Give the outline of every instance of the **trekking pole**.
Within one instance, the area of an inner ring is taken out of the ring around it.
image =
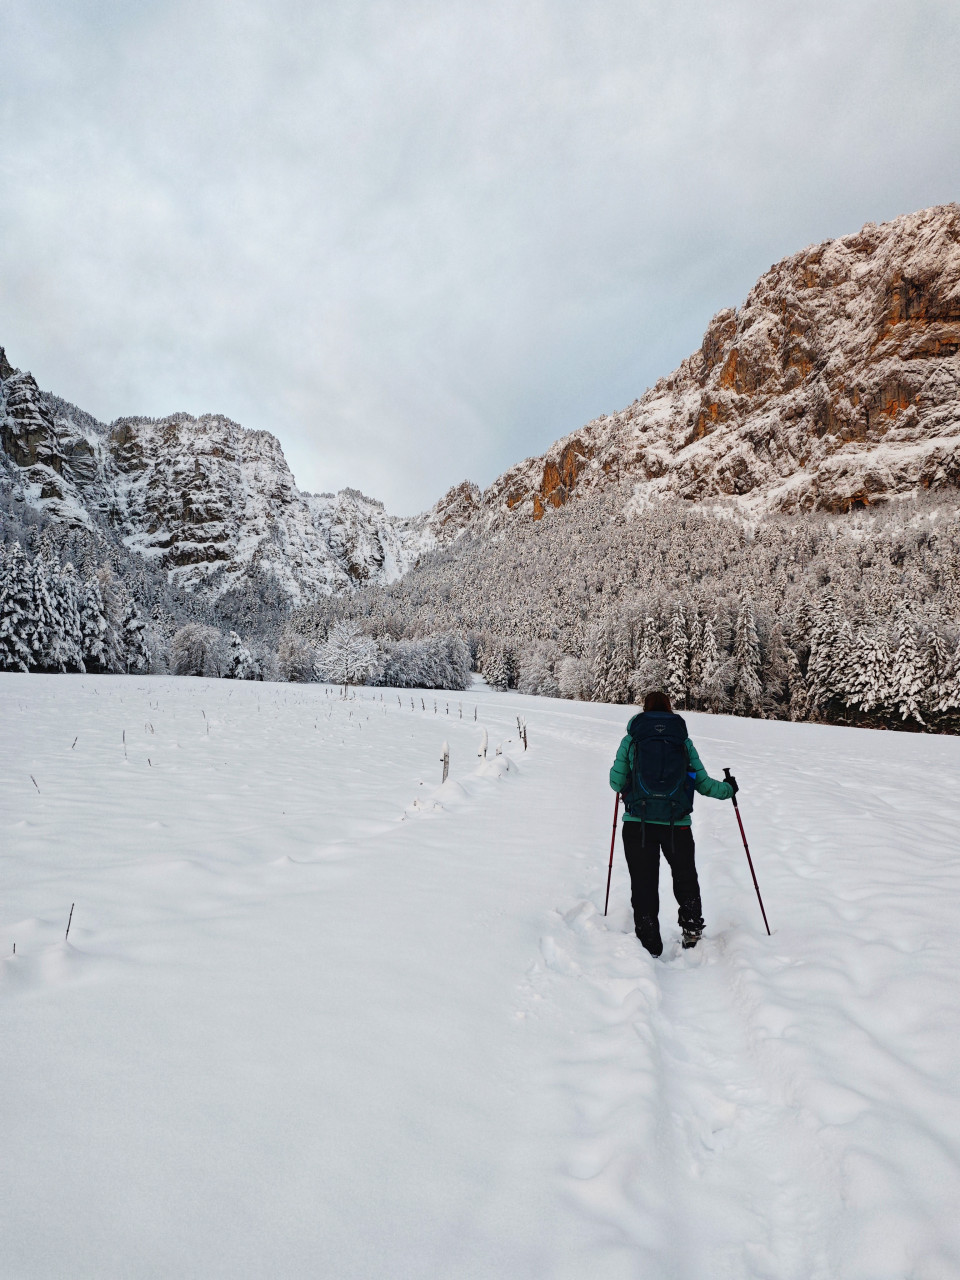
[[[736,793],[730,798],[732,798],[742,839],[755,889],[768,936],[772,935],[767,919],[745,833],[737,802]],[[724,768],[725,779],[729,782],[731,772],[729,768]]]
[[[618,792],[616,796],[610,855],[604,914],[606,917],[608,908],[612,871],[617,823],[618,812],[620,800],[620,793]]]

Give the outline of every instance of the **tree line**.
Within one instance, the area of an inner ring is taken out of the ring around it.
[[[677,503],[624,514],[630,493],[614,490],[563,508],[532,524],[511,520],[433,551],[397,583],[319,599],[287,619],[276,611],[268,583],[260,606],[245,604],[246,635],[229,625],[240,613],[232,601],[225,626],[215,604],[199,593],[180,593],[148,568],[133,568],[87,531],[50,525],[37,532],[29,556],[16,540],[0,550],[0,669],[42,671],[149,671],[228,678],[332,682],[463,689],[476,669],[495,687],[550,696],[629,703],[653,687],[664,688],[678,707],[776,718],[956,732],[960,726],[960,515],[955,505],[910,500],[884,510],[837,517],[814,515],[746,520],[732,510]]]
[[[448,630],[462,633],[473,649],[476,666],[492,685],[528,693],[621,703],[638,701],[650,687],[664,688],[678,707],[795,720],[954,731],[960,728],[960,517],[956,505],[912,500],[875,512],[745,519],[731,508],[665,504],[624,515],[630,493],[615,490],[553,512],[537,523],[512,523],[439,549],[390,587],[366,588],[348,597],[320,600],[295,615],[289,627],[317,640],[347,618],[372,637],[409,638]]]

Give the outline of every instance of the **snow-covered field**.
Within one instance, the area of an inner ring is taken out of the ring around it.
[[[742,785],[741,807],[774,935],[766,938],[731,805],[699,798],[694,819],[708,936],[696,951],[680,953],[666,869],[661,877],[665,957],[653,961],[632,936],[627,877],[618,845],[609,918],[602,915],[613,800],[606,778],[627,709],[475,691],[447,698],[365,690],[346,703],[326,688],[194,680],[0,676],[0,950],[0,1277],[4,1280],[198,1278],[641,1280],[955,1280],[960,1273],[960,997],[956,937],[960,900],[958,740],[689,715],[691,734],[712,774],[732,765]],[[442,742],[450,742],[451,777],[440,789]],[[529,721],[529,751],[516,742],[516,714]],[[491,759],[476,756],[486,727]]]

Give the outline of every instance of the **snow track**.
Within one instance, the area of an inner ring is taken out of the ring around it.
[[[366,690],[347,703],[323,688],[160,680],[3,677],[0,1013],[3,1017],[0,1176],[1,1280],[71,1277],[293,1277],[602,1280],[942,1280],[960,1275],[960,1112],[956,1048],[960,1008],[951,944],[960,897],[955,801],[934,782],[957,774],[958,741],[689,716],[691,734],[713,775],[730,763],[742,783],[742,810],[774,934],[766,938],[730,805],[699,799],[694,819],[708,936],[697,950],[681,952],[666,868],[660,882],[665,956],[653,961],[633,937],[626,872],[618,844],[609,917],[602,916],[612,803],[605,776],[627,717],[625,709],[497,695],[483,688],[451,697]],[[515,715],[528,719],[530,752],[516,742]],[[440,787],[442,741],[450,742],[451,778]],[[78,902],[69,942],[62,937],[71,901]]]

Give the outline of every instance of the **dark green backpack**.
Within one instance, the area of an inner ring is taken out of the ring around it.
[[[630,779],[623,793],[625,807],[629,816],[646,821],[671,825],[692,812],[695,774],[691,773],[685,745],[688,735],[684,720],[679,715],[663,712],[644,712],[633,718],[628,729],[632,742],[632,763]]]

